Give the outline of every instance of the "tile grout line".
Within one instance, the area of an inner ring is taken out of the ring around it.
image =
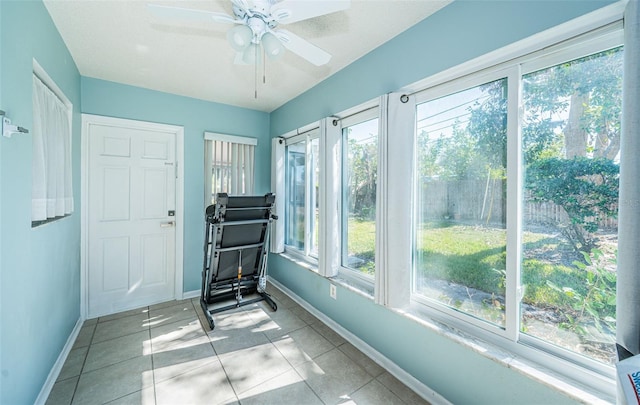
[[[319,401],[325,405],[329,405],[323,401],[315,390],[310,386],[305,378],[300,374],[296,368],[296,366],[292,364],[289,360],[272,341],[271,343],[289,364],[291,368],[311,391],[316,397]],[[333,349],[337,349],[338,348],[334,345]],[[313,358],[311,358],[311,363],[313,360]],[[333,343],[329,342],[329,343],[333,345]],[[304,364],[306,362],[304,362],[300,364]]]
[[[78,386],[84,370],[90,349],[94,338],[98,323],[96,319],[96,323],[93,326],[93,330],[91,334],[91,337],[88,344],[86,353],[84,357],[83,362],[78,375],[78,378],[75,384],[71,398],[70,402],[68,403],[72,404],[76,395]],[[83,321],[83,325],[84,327],[84,323]]]
[[[147,312],[147,321],[149,337],[149,343],[151,354],[150,352],[151,361],[151,365],[152,385],[154,400],[154,404],[157,404],[156,387],[155,375],[154,354],[153,340],[151,336],[151,320],[150,316],[151,310],[149,305]],[[144,397],[144,395],[141,388],[141,397]]]
[[[101,323],[98,318],[94,326],[89,345],[87,347],[87,352],[84,359],[78,379],[75,386],[71,401],[72,405],[77,392],[78,385],[81,377],[84,374],[97,371],[113,365],[122,363],[132,359],[128,359],[105,366],[89,371],[85,373],[85,368],[89,353],[91,349],[95,344],[99,344],[113,340],[119,338],[132,335],[138,333],[142,332],[142,331],[124,335],[103,341],[94,343],[93,341],[97,330],[98,325]],[[103,322],[104,323],[121,320],[127,317],[119,318]],[[149,308],[147,305],[146,309],[147,321],[149,321]],[[150,339],[150,325],[148,325],[147,329]],[[114,398],[110,403],[120,398]],[[134,315],[129,316],[136,316],[136,314],[132,314]],[[144,306],[139,309],[145,308]],[[132,393],[126,394],[128,395]]]
[[[115,398],[105,403],[107,404],[112,403],[133,394],[139,391],[133,391],[135,392],[125,394],[121,397]],[[153,367],[153,357],[151,352],[152,375],[152,378],[154,378]],[[155,380],[153,380],[154,382],[153,386],[154,390],[154,404],[157,402],[155,396]],[[151,341],[150,332],[150,326],[148,327],[149,337],[149,344],[152,345]],[[147,320],[149,320],[149,313],[150,311],[148,306],[146,311],[147,315]],[[119,364],[132,359],[128,359],[120,362],[114,363],[115,364]],[[103,367],[92,371],[100,370],[101,369],[110,366],[105,366]],[[143,395],[142,393],[143,389],[138,390],[141,392],[141,396]],[[122,318],[114,319],[116,320],[121,319],[125,318],[124,317]],[[124,336],[128,336],[130,335],[126,335]]]

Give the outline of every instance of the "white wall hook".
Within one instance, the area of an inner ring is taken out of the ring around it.
[[[29,133],[29,131],[25,128],[11,124],[11,120],[6,116],[4,111],[0,110],[1,126],[1,131],[3,136],[9,138],[14,134],[21,133]]]

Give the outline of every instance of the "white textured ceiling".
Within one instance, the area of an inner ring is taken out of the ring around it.
[[[231,26],[223,24],[161,19],[149,12],[147,4],[177,6],[232,14],[231,2],[227,0],[170,1],[160,0],[44,0],[45,5],[72,55],[81,75],[226,104],[269,112],[277,108],[444,6],[451,1],[421,0],[353,0],[348,10],[281,26],[334,55],[327,65],[318,67],[288,51],[279,60],[266,62],[266,84],[261,83],[263,72],[259,71],[257,88],[258,96],[254,97],[256,83],[254,66],[233,64],[235,53],[226,40],[226,32]]]

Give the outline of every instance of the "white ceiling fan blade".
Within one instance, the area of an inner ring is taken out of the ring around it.
[[[271,13],[279,23],[286,24],[316,17],[350,8],[350,0],[285,0],[274,5],[271,9]]]
[[[229,23],[231,24],[240,22],[227,14],[202,10],[189,9],[178,7],[166,6],[151,4],[147,4],[149,10],[158,17],[175,19],[176,18],[185,20],[222,23]]]
[[[289,31],[280,29],[281,30],[274,31],[274,33],[286,48],[292,52],[298,55],[317,66],[323,65],[329,62],[331,55],[325,51],[302,38],[294,34]]]
[[[248,4],[246,0],[231,0],[232,3],[241,10],[243,11],[250,17],[253,15]]]

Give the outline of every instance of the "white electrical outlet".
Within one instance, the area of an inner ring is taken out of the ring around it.
[[[338,298],[337,297],[337,293],[336,286],[334,284],[330,284],[330,297],[334,299]]]

